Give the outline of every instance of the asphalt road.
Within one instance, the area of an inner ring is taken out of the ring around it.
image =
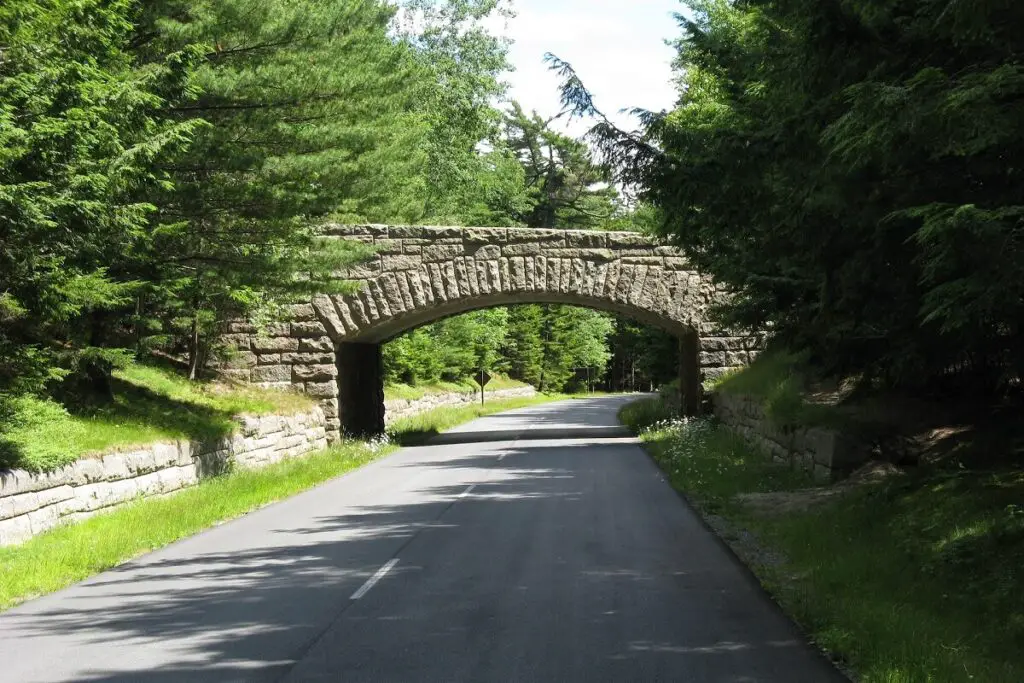
[[[470,681],[641,681],[825,683],[844,680],[800,635],[663,479],[641,448],[618,427],[614,416],[625,398],[601,398],[557,403],[480,419],[423,447],[410,448],[314,490],[146,556],[73,587],[0,615],[0,681],[24,683],[43,681]]]

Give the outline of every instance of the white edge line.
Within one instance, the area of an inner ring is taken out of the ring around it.
[[[350,600],[358,600],[364,596],[400,561],[396,558],[389,561],[384,565],[371,577],[351,596]]]

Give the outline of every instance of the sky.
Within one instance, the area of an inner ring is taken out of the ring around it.
[[[637,107],[656,111],[672,108],[676,95],[672,82],[671,62],[676,52],[664,42],[679,36],[680,30],[672,14],[682,10],[681,0],[514,0],[516,16],[497,30],[514,40],[509,57],[516,70],[508,77],[511,87],[510,96],[519,101],[527,111],[535,108],[542,116],[551,117],[561,110],[558,88],[560,79],[543,63],[544,54],[550,52],[572,64],[595,99],[595,104],[621,127],[634,128],[635,124],[628,115],[619,113],[621,109]],[[565,130],[578,134],[590,126],[576,122]]]

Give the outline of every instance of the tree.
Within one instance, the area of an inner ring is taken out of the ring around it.
[[[330,293],[340,288],[334,272],[360,259],[365,251],[350,243],[321,239],[318,225],[332,215],[343,219],[403,221],[423,214],[422,141],[427,130],[415,110],[414,63],[407,46],[388,37],[393,9],[381,2],[354,0],[322,3],[311,0],[168,0],[149,4],[135,41],[141,58],[152,61],[196,43],[205,47],[204,58],[189,82],[197,97],[169,110],[175,120],[202,119],[206,124],[187,151],[162,169],[174,182],[151,198],[161,209],[141,269],[150,284],[143,300],[153,315],[152,341],[165,344],[185,337],[191,376],[197,374],[225,320],[252,314],[260,306],[313,292]]]
[[[526,184],[532,200],[531,210],[519,218],[526,226],[537,228],[551,228],[588,229],[602,226],[610,222],[616,210],[617,191],[610,183],[609,169],[594,162],[589,148],[585,143],[552,130],[549,122],[536,114],[527,115],[518,103],[514,102],[505,122],[507,144],[517,157],[524,170]]]
[[[516,164],[499,139],[502,114],[494,103],[504,96],[507,86],[500,78],[511,69],[507,58],[509,40],[493,34],[485,22],[492,19],[512,16],[507,0],[405,0],[401,34],[410,47],[421,72],[418,82],[418,105],[429,128],[426,140],[427,159],[424,216],[433,223],[458,225],[508,225],[507,208],[526,195]]]
[[[166,174],[154,170],[154,164],[189,142],[199,127],[191,115],[168,121],[161,113],[188,95],[184,81],[195,58],[187,43],[138,70],[126,48],[133,29],[133,4],[127,0],[8,0],[0,8],[0,391],[42,391],[48,383],[78,369],[102,389],[110,369],[125,354],[102,346],[113,342],[107,328],[119,328],[119,321],[102,317],[103,312],[122,310],[142,284],[116,266],[127,256],[145,247],[149,216],[155,207],[138,197],[166,181]]]
[[[619,131],[603,117],[569,65],[553,60],[565,77],[564,99],[578,112],[599,116],[593,134],[609,162],[663,214],[659,232],[679,245],[697,266],[731,288],[736,296],[721,312],[724,323],[771,330],[777,342],[808,351],[814,363],[834,374],[856,374],[883,385],[926,388],[951,375],[987,391],[1012,383],[1024,366],[1024,280],[1021,229],[1024,196],[1017,161],[1024,154],[1022,37],[1012,28],[1024,22],[1024,9],[1017,3],[993,2],[968,5],[940,0],[795,2],[707,0],[689,3],[693,18],[681,20],[685,35],[679,43],[680,105],[670,113],[645,115],[643,131]]]
[[[607,383],[612,390],[639,390],[645,388],[661,386],[678,378],[678,341],[675,336],[659,328],[641,324],[617,315],[614,321],[614,330],[609,342],[612,355],[607,370]]]

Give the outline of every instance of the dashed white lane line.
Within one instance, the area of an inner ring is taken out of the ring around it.
[[[459,499],[464,498],[470,494],[476,486],[476,484],[472,484],[468,486],[468,488],[459,495]]]
[[[358,600],[364,596],[400,561],[396,558],[389,561],[384,565],[371,577],[351,596],[350,600]]]

